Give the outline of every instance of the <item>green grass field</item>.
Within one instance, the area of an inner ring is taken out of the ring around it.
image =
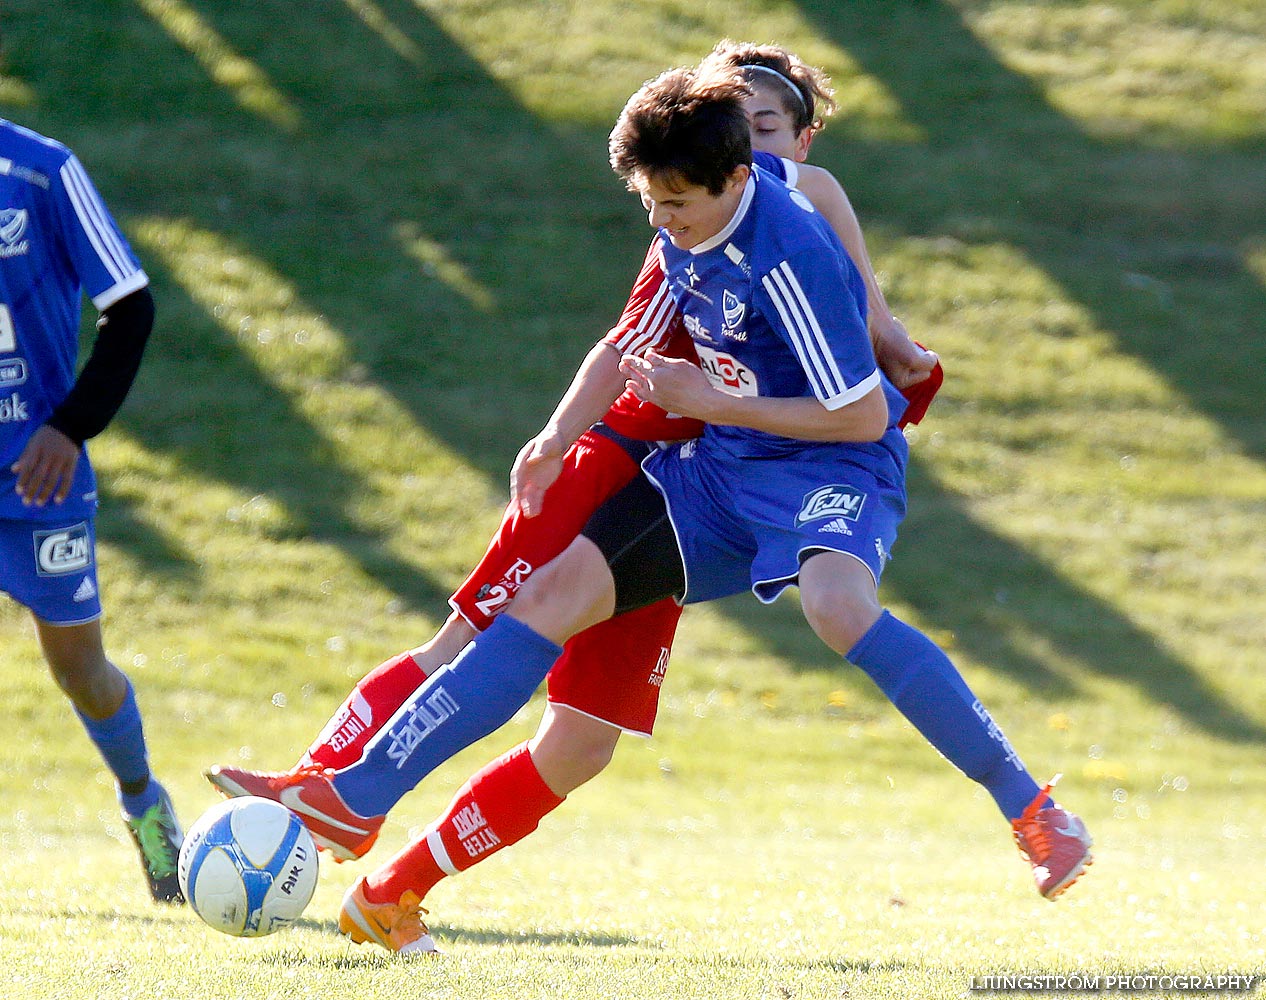
[[[942,353],[949,379],[912,443],[911,512],[883,588],[887,604],[945,644],[1037,775],[1064,772],[1059,796],[1087,819],[1098,841],[1095,868],[1055,906],[1038,898],[991,802],[923,745],[856,671],[832,659],[807,630],[793,601],[735,600],[686,615],[654,740],[625,742],[608,774],[575,794],[531,839],[436,889],[428,901],[443,960],[404,962],[346,943],[333,923],[345,886],[424,825],[471,770],[532,731],[540,703],[436,773],[400,805],[368,860],[324,869],[301,927],[257,942],[217,936],[189,912],[150,905],[103,769],[43,667],[24,611],[0,603],[0,696],[12,731],[0,754],[0,998],[780,998],[963,997],[987,974],[1266,974],[1258,868],[1266,839],[1266,423],[1261,402],[1266,383],[1266,9],[1254,0],[730,0],[298,0],[7,1],[0,11],[0,114],[61,138],[79,152],[143,259],[159,303],[159,325],[134,395],[92,452],[104,485],[99,526],[108,647],[139,688],[156,766],[188,823],[217,799],[200,774],[212,761],[288,766],[362,672],[431,634],[499,516],[509,463],[620,307],[649,235],[640,208],[605,166],[605,137],[626,96],[666,65],[697,61],[720,36],[780,41],[831,72],[842,107],[813,152],[849,189],[891,303],[915,336]]]

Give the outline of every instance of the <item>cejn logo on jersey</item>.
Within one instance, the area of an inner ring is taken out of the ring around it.
[[[36,559],[37,573],[42,576],[64,575],[85,570],[91,564],[91,552],[86,521],[68,528],[32,532]]]
[[[711,383],[719,388],[738,393],[743,396],[759,396],[759,387],[755,373],[745,366],[730,354],[720,352],[701,344],[696,344],[701,367]]]
[[[7,258],[28,254],[30,247],[29,241],[23,238],[27,228],[29,215],[26,209],[10,209],[0,210],[0,258]]]
[[[794,523],[798,527],[812,521],[829,518],[840,518],[856,522],[859,518],[867,495],[847,485],[834,484],[821,487],[805,495],[801,508]]]

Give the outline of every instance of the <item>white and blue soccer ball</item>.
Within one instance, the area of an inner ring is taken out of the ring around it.
[[[178,877],[184,896],[196,913],[214,929],[237,937],[262,937],[296,922],[314,894],[318,873],[317,851],[310,834],[296,815],[277,802],[257,797],[238,797],[220,803],[203,814],[187,833],[179,854]]]

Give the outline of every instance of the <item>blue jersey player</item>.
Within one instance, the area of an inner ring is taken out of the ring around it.
[[[78,159],[64,145],[0,119],[0,588],[31,610],[46,662],[116,779],[125,819],[141,855],[152,897],[163,902],[182,902],[175,867],[182,835],[167,794],[150,772],[141,718],[131,683],[103,652],[95,546],[96,484],[83,443],[104,429],[122,403],[136,375],[155,314],[148,279]],[[77,374],[81,300],[85,292],[100,313],[91,356]]]
[[[630,100],[611,135],[611,164],[641,198],[659,238],[668,285],[704,367],[648,352],[622,361],[628,382],[646,400],[708,424],[701,438],[660,449],[650,446],[638,478],[602,506],[563,554],[532,573],[507,609],[449,664],[435,671],[369,742],[359,764],[290,791],[298,804],[353,827],[368,828],[439,763],[508,720],[544,678],[568,638],[597,621],[675,595],[689,604],[751,589],[765,602],[797,584],[806,620],[830,648],[865,672],[938,751],[992,794],[1031,865],[1039,893],[1052,900],[1076,880],[1090,861],[1090,838],[1080,819],[1054,803],[1032,777],[949,659],[927,637],[881,608],[876,591],[905,509],[906,445],[896,426],[905,402],[878,369],[866,330],[864,286],[845,251],[808,202],[753,164],[744,101],[750,90],[739,72],[674,70],[647,84]],[[339,925],[356,940],[391,940],[395,929],[418,921],[419,894],[406,891],[397,902],[376,903],[362,891],[363,877],[346,894]],[[565,400],[558,426],[587,428],[590,419],[574,419]],[[594,401],[577,391],[573,397],[580,415]]]

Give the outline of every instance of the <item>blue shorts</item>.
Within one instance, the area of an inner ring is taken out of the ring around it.
[[[848,449],[835,445],[809,446],[789,457],[755,458],[733,456],[703,440],[683,442],[648,456],[642,468],[665,499],[685,569],[686,587],[682,603],[697,603],[731,595],[749,588],[764,603],[772,602],[788,586],[797,582],[801,560],[813,551],[835,551],[854,556],[867,567],[878,585],[905,513],[904,454],[887,463],[858,463],[847,460]]]
[[[75,625],[98,619],[101,614],[97,577],[94,522],[92,516],[81,516],[63,521],[20,521],[0,519],[0,589],[28,608],[41,620],[54,625]]]

